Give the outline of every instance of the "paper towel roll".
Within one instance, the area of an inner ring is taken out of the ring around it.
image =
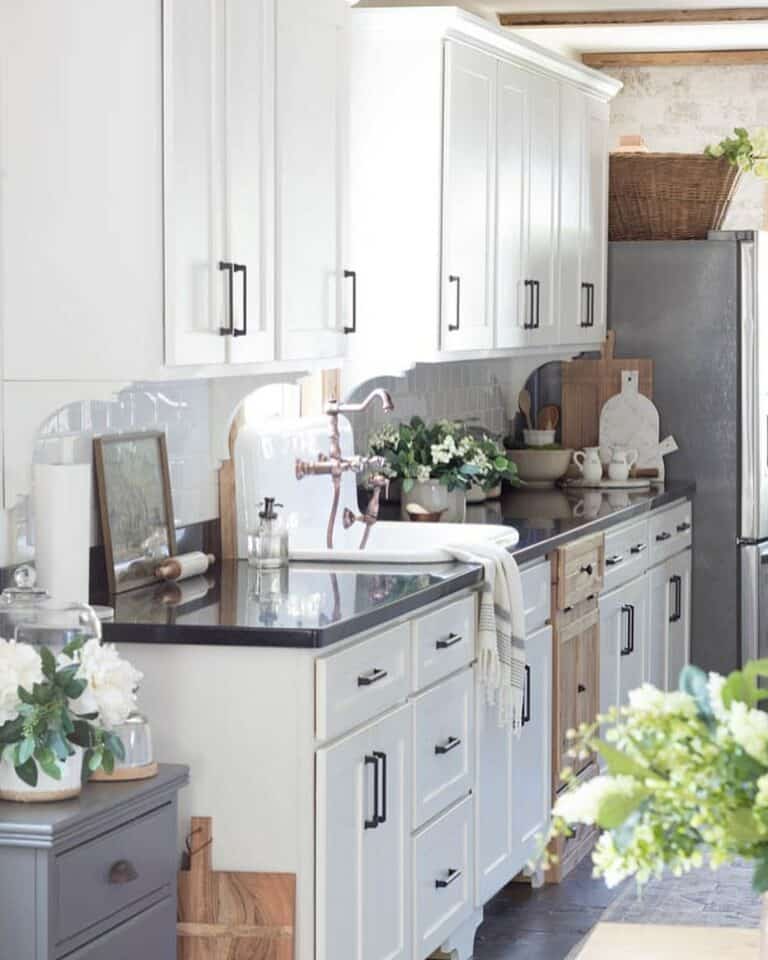
[[[37,574],[37,585],[47,590],[51,596],[63,601],[89,602],[89,571],[92,471],[91,464],[33,465],[33,494],[35,537],[35,563]]]

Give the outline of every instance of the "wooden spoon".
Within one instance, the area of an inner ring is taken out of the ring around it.
[[[533,429],[531,418],[531,399],[530,394],[526,389],[522,389],[519,394],[518,400],[520,410],[524,416],[529,430]]]
[[[552,430],[556,429],[560,418],[560,410],[556,405],[552,404],[542,406],[537,415],[537,428],[541,430]]]

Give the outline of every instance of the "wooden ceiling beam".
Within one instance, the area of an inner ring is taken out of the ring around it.
[[[583,53],[581,57],[583,64],[597,69],[648,66],[720,66],[743,65],[768,65],[768,48],[759,50],[713,50],[691,51],[637,52],[601,52]]]
[[[762,22],[768,21],[768,7],[704,8],[685,8],[673,9],[586,11],[538,13],[533,12],[521,13],[498,13],[500,25],[507,27],[558,27],[599,25],[629,25],[696,24]]]

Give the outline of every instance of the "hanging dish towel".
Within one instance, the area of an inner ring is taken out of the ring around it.
[[[504,547],[488,542],[466,546],[453,546],[446,548],[458,561],[483,564],[485,577],[480,596],[477,656],[481,681],[485,689],[487,702],[497,706],[499,725],[519,730],[521,726],[526,667],[525,640],[525,616],[521,578],[517,563]]]

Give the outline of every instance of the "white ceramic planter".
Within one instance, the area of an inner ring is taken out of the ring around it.
[[[466,493],[467,504],[475,504],[484,502],[487,498],[488,495],[484,489],[478,484],[472,484]]]
[[[17,776],[12,761],[12,751],[6,750],[0,763],[0,799],[21,802],[48,802],[69,799],[80,794],[82,786],[83,749],[79,747],[74,747],[75,753],[61,765],[62,773],[61,779],[57,780],[49,776],[38,766],[38,781],[35,787],[30,786]]]
[[[410,518],[407,510],[408,504],[417,504],[430,513],[437,513],[444,511],[441,516],[441,522],[461,523],[465,522],[467,498],[465,491],[459,489],[450,492],[436,480],[421,482],[416,482],[408,494],[403,490],[401,502],[401,519],[406,520]]]

